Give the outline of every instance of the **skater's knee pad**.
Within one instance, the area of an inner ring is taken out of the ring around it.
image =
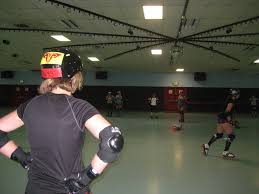
[[[236,134],[229,134],[228,137],[228,141],[233,142],[236,136],[234,135]]]
[[[218,133],[214,134],[214,138],[215,136],[218,140],[219,139],[223,137],[223,133]]]

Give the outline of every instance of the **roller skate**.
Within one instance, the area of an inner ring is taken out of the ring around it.
[[[209,149],[209,145],[207,144],[202,144],[202,152],[206,157],[208,155]]]
[[[233,153],[232,153],[228,151],[223,151],[222,156],[224,159],[230,159],[230,160],[236,157],[235,156]]]

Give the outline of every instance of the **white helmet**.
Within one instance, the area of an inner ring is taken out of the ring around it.
[[[230,89],[230,95],[235,96],[239,96],[240,94],[240,90],[236,89]]]

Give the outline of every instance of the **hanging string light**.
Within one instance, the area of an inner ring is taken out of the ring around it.
[[[91,37],[92,36],[112,37],[121,38],[131,38],[129,39],[136,38],[143,39],[160,40],[164,40],[164,38],[155,37],[145,36],[140,36],[128,35],[118,34],[100,33],[83,32],[77,31],[70,31],[58,30],[42,29],[18,28],[0,28],[0,31],[18,32],[26,32],[43,33],[61,33],[75,35],[83,35]]]

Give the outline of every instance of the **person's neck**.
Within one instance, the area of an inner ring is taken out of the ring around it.
[[[51,92],[55,94],[63,94],[71,96],[72,94],[72,93],[58,87],[54,89],[51,91]]]

